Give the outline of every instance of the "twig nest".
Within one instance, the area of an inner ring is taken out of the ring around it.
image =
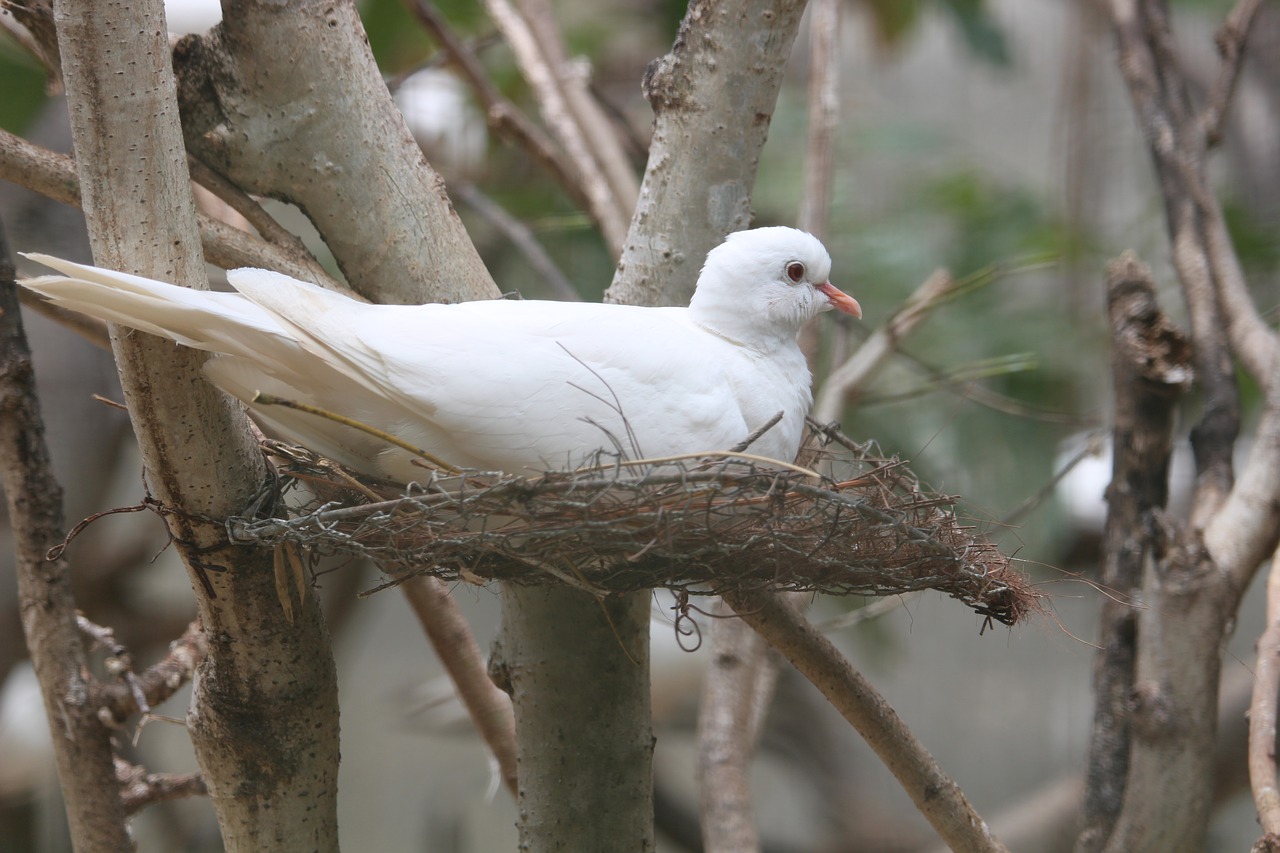
[[[834,595],[886,596],[922,589],[937,589],[969,605],[980,614],[1011,626],[1037,607],[1038,596],[1027,579],[979,530],[956,517],[955,498],[925,491],[900,460],[881,458],[872,445],[856,445],[830,429],[813,436],[824,445],[835,439],[846,448],[838,456],[819,449],[806,454],[824,472],[733,454],[693,459],[620,462],[533,477],[474,472],[447,474],[424,470],[423,482],[392,493],[386,486],[359,481],[329,462],[293,450],[285,481],[305,482],[316,498],[286,518],[229,520],[232,539],[272,546],[291,541],[318,555],[341,553],[370,557],[396,582],[422,572],[447,580],[567,583],[600,594],[660,587],[700,594],[761,590],[811,591]]]

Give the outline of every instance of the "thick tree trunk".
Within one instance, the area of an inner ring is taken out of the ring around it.
[[[504,591],[499,664],[512,696],[516,716],[520,849],[530,851],[579,851],[637,853],[654,850],[651,765],[653,742],[651,731],[649,673],[649,593],[641,592],[600,599],[566,586],[523,587],[509,583]]]
[[[336,791],[338,736],[336,673],[323,618],[311,592],[288,619],[275,592],[270,554],[228,545],[221,519],[244,510],[266,479],[265,463],[241,410],[201,378],[202,355],[129,330],[114,329],[113,340],[126,397],[143,452],[150,488],[161,506],[189,570],[209,643],[189,714],[191,735],[229,851],[336,850]],[[160,2],[133,3],[100,1],[57,5],[55,12],[85,210],[96,263],[192,286],[206,286]]]

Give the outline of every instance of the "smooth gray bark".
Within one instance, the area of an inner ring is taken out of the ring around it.
[[[199,672],[188,724],[228,851],[335,850],[338,723],[336,672],[320,608],[309,591],[287,619],[275,592],[270,553],[228,545],[221,519],[244,510],[266,479],[265,463],[241,409],[201,378],[202,355],[126,329],[113,329],[113,345],[153,495],[159,502],[190,573],[210,649]],[[99,1],[56,6],[55,11],[83,199],[95,260],[98,264],[191,286],[206,287],[161,4]]]

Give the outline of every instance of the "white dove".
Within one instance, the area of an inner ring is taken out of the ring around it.
[[[709,253],[688,308],[507,300],[404,306],[368,305],[284,275],[253,268],[228,272],[235,293],[199,291],[42,255],[27,256],[64,274],[21,282],[57,305],[218,354],[203,369],[212,383],[246,403],[265,427],[359,472],[404,483],[425,479],[426,471],[412,453],[377,437],[317,415],[285,407],[254,405],[260,392],[343,415],[396,437],[458,468],[526,474],[581,466],[600,450],[640,458],[729,450],[781,413],[781,419],[750,446],[751,453],[791,462],[797,452],[811,399],[810,374],[795,337],[804,321],[833,308],[861,317],[859,303],[829,283],[830,257],[816,237],[792,228],[770,227],[734,233]]]

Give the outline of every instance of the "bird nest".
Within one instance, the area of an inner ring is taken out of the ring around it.
[[[964,602],[980,614],[1011,626],[1038,607],[1030,581],[976,527],[957,516],[954,497],[927,492],[899,459],[881,457],[874,446],[854,444],[833,429],[813,429],[803,457],[807,467],[785,466],[738,453],[691,459],[607,463],[574,471],[518,476],[471,472],[449,474],[424,470],[424,482],[391,492],[304,451],[273,444],[272,453],[290,457],[282,469],[286,485],[304,482],[313,498],[286,518],[232,518],[227,525],[233,540],[273,546],[294,542],[317,556],[339,553],[370,557],[390,576],[390,586],[415,573],[473,582],[566,583],[601,594],[661,587],[700,595],[765,589],[879,597],[932,588]]]

